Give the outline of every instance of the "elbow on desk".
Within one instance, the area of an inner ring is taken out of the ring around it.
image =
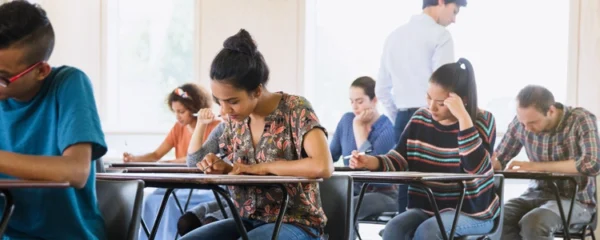
[[[332,163],[327,164],[327,165],[317,169],[314,173],[314,178],[320,178],[327,179],[331,177],[333,175],[334,167]],[[331,160],[328,161],[331,162]]]
[[[590,176],[598,176],[600,173],[600,162],[597,156],[585,156],[585,157],[578,161],[577,160],[576,167],[578,172],[585,175]]]
[[[90,175],[90,166],[89,163],[87,167],[74,169],[68,176],[64,176],[63,178],[58,181],[69,182],[69,185],[77,189],[81,189],[85,187],[88,181],[88,179]]]

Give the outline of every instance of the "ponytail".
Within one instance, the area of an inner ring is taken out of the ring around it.
[[[442,66],[435,71],[430,78],[430,82],[438,84],[448,91],[453,92],[460,96],[464,100],[465,108],[473,121],[475,122],[478,116],[479,110],[477,103],[477,88],[473,68],[470,62],[466,58],[461,58],[455,63],[449,63]]]
[[[477,103],[477,88],[475,79],[474,72],[472,65],[468,60],[464,58],[460,58],[457,62],[458,66],[458,71],[461,73],[459,78],[459,82],[464,81],[464,88],[465,96],[463,96],[463,99],[466,98],[465,107],[471,118],[473,122],[475,122],[479,113],[479,109]]]

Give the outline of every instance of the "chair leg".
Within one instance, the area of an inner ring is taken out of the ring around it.
[[[592,238],[592,240],[596,240],[595,234],[593,228],[590,226],[588,226],[589,230],[590,230],[590,234]]]

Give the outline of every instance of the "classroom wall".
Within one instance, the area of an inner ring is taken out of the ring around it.
[[[196,5],[198,12],[195,26],[197,37],[196,52],[198,67],[196,71],[196,78],[201,85],[208,87],[209,79],[208,73],[212,59],[222,47],[223,41],[243,27],[253,35],[271,70],[271,77],[267,87],[275,91],[283,91],[294,94],[302,94],[303,78],[304,0],[197,0]],[[103,50],[107,47],[102,33],[106,30],[101,9],[105,9],[107,0],[36,0],[47,12],[54,26],[56,34],[56,48],[49,62],[53,65],[73,65],[87,73],[93,83],[95,96],[101,118],[106,115],[107,89],[105,82],[106,75],[103,60]],[[151,151],[163,141],[164,133],[146,133],[106,132],[106,140],[110,148],[107,158],[118,158],[124,149],[135,153]]]

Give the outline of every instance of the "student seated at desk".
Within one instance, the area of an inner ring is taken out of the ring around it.
[[[330,150],[334,161],[338,161],[341,156],[349,156],[355,149],[359,152],[365,152],[370,151],[369,155],[385,154],[394,147],[396,141],[395,137],[394,128],[389,118],[377,111],[377,99],[375,95],[375,81],[369,77],[360,77],[352,82],[349,94],[353,112],[349,112],[343,115],[338,124],[330,145]],[[397,185],[389,184],[370,184],[368,189],[364,196],[358,219],[362,219],[385,212],[398,212],[398,207],[397,201],[398,195]],[[358,195],[361,189],[362,183],[356,183],[354,187],[354,194]],[[406,207],[406,196],[404,196],[402,206],[400,212],[404,211]],[[404,195],[406,195],[407,185],[400,185],[404,190]],[[345,165],[348,167],[349,159],[343,159]],[[355,197],[354,203],[357,203],[359,197]]]
[[[62,182],[68,182],[72,187],[61,189],[26,189],[10,190],[16,206],[2,239],[107,239],[104,222],[96,201],[95,168],[94,161],[104,155],[107,150],[93,94],[92,84],[86,74],[76,68],[67,66],[51,67],[47,62],[53,50],[55,37],[52,25],[44,10],[40,6],[24,1],[12,1],[0,5],[0,126],[0,179],[13,178]],[[4,209],[4,201],[1,202],[0,209]]]
[[[565,106],[555,101],[551,92],[545,88],[540,86],[530,85],[521,90],[517,97],[517,115],[510,124],[495,154],[494,169],[563,173],[578,173],[586,177],[582,177],[578,180],[579,190],[576,194],[576,201],[572,213],[571,224],[589,223],[596,210],[596,177],[600,170],[600,165],[598,161],[600,145],[596,117],[585,109]],[[503,230],[502,239],[554,239],[553,234],[558,231],[562,231],[563,227],[558,206],[551,183],[546,181],[532,181],[529,190],[519,197],[508,201],[505,205]],[[567,214],[571,197],[575,190],[568,180],[556,181],[562,198],[561,203]],[[526,151],[529,161],[512,160],[520,151],[523,147]]]
[[[210,71],[211,87],[214,98],[221,108],[221,113],[229,116],[223,133],[219,140],[220,151],[229,159],[233,160],[232,166],[211,153],[207,155],[200,139],[203,134],[202,125],[211,122],[215,117],[209,108],[202,110],[199,115],[198,126],[192,138],[189,150],[188,164],[197,166],[208,174],[241,174],[299,176],[313,178],[329,178],[333,171],[333,163],[327,144],[325,129],[320,124],[310,104],[305,98],[280,92],[271,92],[266,89],[266,84],[269,77],[269,70],[262,55],[248,32],[242,29],[235,35],[228,38],[224,43],[224,47],[213,60]],[[308,184],[287,184],[289,203],[279,234],[279,239],[319,239],[327,220],[321,205],[318,183]],[[229,186],[233,200],[237,205],[250,239],[271,239],[280,204],[281,194],[279,188],[258,186],[254,187],[239,187]],[[233,219],[230,218],[205,225],[186,234],[180,239],[236,239],[240,237]]]
[[[492,113],[478,109],[477,92],[473,69],[469,61],[461,59],[457,62],[443,65],[432,74],[427,93],[428,108],[419,109],[411,119],[395,149],[384,155],[371,156],[360,155],[355,150],[351,159],[350,166],[356,168],[367,168],[374,171],[405,171],[486,174],[486,178],[466,182],[467,191],[455,235],[460,236],[489,233],[493,227],[495,218],[499,213],[499,197],[494,193],[493,171],[490,158],[495,138],[495,121]],[[421,189],[409,187],[408,210],[389,221],[385,227],[383,240],[410,239],[443,239],[427,197]],[[450,232],[459,193],[461,189],[457,184],[429,183],[441,212],[441,216],[447,235]]]
[[[128,153],[123,153],[125,162],[132,161],[136,162],[145,161],[156,161],[161,158],[174,147],[175,151],[176,160],[163,162],[178,162],[185,163],[186,160],[187,150],[192,134],[197,125],[197,118],[192,115],[202,109],[211,107],[212,101],[210,95],[200,87],[195,84],[190,83],[180,86],[175,89],[168,95],[167,102],[172,111],[176,113],[177,121],[166,138],[156,151],[139,156],[134,156]],[[181,214],[174,199],[169,199],[165,208],[164,215],[159,226],[156,237],[158,239],[174,239],[177,233],[176,230],[177,222]],[[164,189],[158,189],[145,197],[142,218],[149,227],[153,227],[154,221],[166,190]],[[192,194],[189,204],[199,204],[205,202],[215,200],[212,191],[206,190],[196,190],[191,193],[187,188],[182,190],[176,190],[175,193],[179,200],[183,202]],[[202,136],[205,140],[210,133],[221,121],[215,119],[204,127],[206,132]],[[142,229],[140,229],[140,239],[145,240],[146,236]]]
[[[163,142],[155,151],[137,156],[127,152],[123,153],[123,162],[153,162],[158,161],[168,153],[174,147],[176,160],[164,160],[160,162],[185,163],[186,161],[187,149],[193,132],[196,127],[197,118],[192,115],[201,109],[210,108],[212,103],[210,95],[200,87],[195,84],[187,83],[173,90],[168,96],[167,103],[170,109],[175,112],[177,121],[172,128]],[[207,138],[213,128],[217,126],[220,121],[216,119],[208,124],[203,139]]]

